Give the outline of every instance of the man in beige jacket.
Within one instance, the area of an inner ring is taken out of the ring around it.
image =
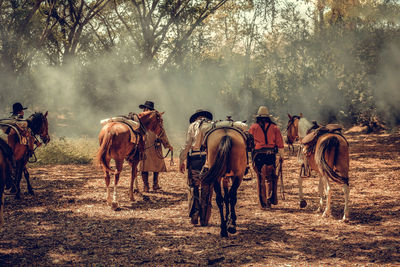
[[[145,155],[144,160],[140,162],[139,169],[140,170],[144,185],[143,192],[149,192],[149,183],[148,179],[149,175],[149,172],[153,172],[153,191],[156,191],[162,188],[159,186],[159,172],[165,172],[167,171],[163,156],[161,144],[163,144],[164,148],[168,148],[172,151],[173,149],[169,142],[166,134],[165,133],[159,140],[153,132],[148,131],[146,134],[145,151]],[[154,103],[151,101],[147,101],[143,104],[138,107],[144,110],[142,112],[154,110]]]

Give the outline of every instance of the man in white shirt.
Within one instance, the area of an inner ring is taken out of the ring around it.
[[[203,167],[206,161],[206,153],[200,150],[204,134],[201,130],[202,125],[211,122],[214,116],[209,111],[203,110],[198,110],[189,118],[190,125],[189,125],[185,144],[181,151],[179,158],[180,162],[180,170],[183,174],[187,167],[188,173],[188,180],[189,192],[188,196],[189,208],[189,217],[191,217],[191,223],[195,225],[198,224],[199,216],[201,225],[205,227],[208,223],[211,213],[211,202],[212,192],[210,186],[202,182],[200,174]],[[187,162],[187,166],[185,166],[185,161]]]

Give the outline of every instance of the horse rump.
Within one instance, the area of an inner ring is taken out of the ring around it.
[[[217,179],[224,176],[225,174],[230,172],[230,163],[229,165],[230,156],[232,145],[232,138],[228,135],[224,135],[221,139],[217,149],[217,152],[214,164],[211,167],[204,175],[204,179],[205,183],[210,184],[211,184]]]
[[[108,132],[106,132],[101,140],[99,149],[96,156],[96,160],[99,165],[104,167],[107,171],[112,172],[112,170],[109,165],[108,161],[106,159],[107,154],[111,153],[110,152],[110,148],[112,144],[112,141],[113,137],[110,132],[109,130],[105,130]]]
[[[340,184],[344,184],[349,185],[349,177],[342,176],[335,171],[332,167],[335,166],[340,152],[340,139],[336,136],[331,136],[321,142],[319,146],[317,146],[315,156],[316,162],[322,169],[325,174],[335,182]],[[325,158],[326,153],[334,153],[334,158],[332,166],[329,165]]]

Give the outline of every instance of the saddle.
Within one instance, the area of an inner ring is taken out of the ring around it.
[[[128,116],[130,117],[124,116],[116,116],[118,117],[114,117],[101,120],[100,122],[103,126],[108,123],[113,122],[117,122],[122,123],[128,126],[129,129],[131,134],[130,135],[131,139],[130,140],[131,143],[135,143],[136,141],[136,136],[140,131],[140,123],[138,119],[134,118],[134,116]]]
[[[309,133],[303,138],[301,142],[305,147],[305,151],[308,153],[306,154],[311,153],[314,151],[318,138],[325,134],[330,133],[338,134],[341,135],[342,127],[338,124],[327,124],[327,125],[317,128]]]
[[[19,143],[26,145],[28,144],[28,140],[27,137],[29,133],[28,123],[29,122],[25,120],[13,119],[0,119],[0,127],[3,131],[4,133],[8,135],[10,131],[10,129],[13,129],[16,133],[19,139]]]
[[[201,150],[203,151],[206,149],[207,145],[207,140],[210,134],[216,130],[219,129],[231,129],[236,131],[241,134],[247,145],[247,141],[249,138],[247,132],[248,127],[246,123],[239,121],[216,121],[214,122],[206,123],[202,125],[201,131],[205,132],[204,133],[204,136],[202,141]]]

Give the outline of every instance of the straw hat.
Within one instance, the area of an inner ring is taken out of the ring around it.
[[[256,117],[269,117],[269,115],[268,108],[265,106],[260,106],[258,111]]]

